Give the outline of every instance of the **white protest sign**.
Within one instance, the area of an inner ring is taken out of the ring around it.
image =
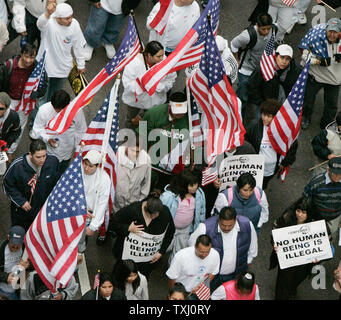
[[[227,187],[236,185],[236,181],[241,174],[247,172],[252,174],[256,180],[256,186],[262,187],[264,171],[264,155],[259,155],[248,154],[246,155],[238,155],[230,156],[224,159],[221,164],[219,170],[219,177],[221,184],[220,191],[225,190]]]
[[[128,236],[125,238],[124,243],[122,258],[123,260],[130,259],[134,260],[136,263],[143,262],[147,262],[151,261],[153,257],[160,249],[166,232],[162,234],[158,235],[153,235],[143,232],[140,235],[130,232]]]
[[[324,220],[314,222],[296,225],[272,230],[272,232],[274,243],[278,248],[277,254],[279,262],[280,268],[283,269],[299,265],[307,264],[312,262],[316,259],[320,261],[326,259],[333,258],[325,222]]]

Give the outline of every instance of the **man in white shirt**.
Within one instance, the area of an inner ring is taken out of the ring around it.
[[[56,136],[55,135],[47,134],[46,127],[50,120],[56,116],[60,112],[70,103],[70,96],[65,90],[57,90],[52,96],[51,101],[46,103],[40,107],[34,121],[33,127],[29,134],[32,139],[41,139],[47,144],[47,153],[54,155],[59,159],[59,172],[60,177],[66,169],[73,155],[75,150],[87,129],[87,126],[83,110],[79,110],[74,119],[70,127],[63,133]]]
[[[85,240],[86,236],[93,236],[96,231],[100,228],[103,223],[105,218],[105,214],[108,209],[108,204],[111,187],[111,181],[107,173],[98,166],[102,161],[102,157],[101,153],[95,150],[91,150],[83,157],[82,166],[82,170],[85,194],[87,206],[87,217],[86,226],[78,246],[78,253],[80,254],[84,252],[86,248],[86,244]],[[78,262],[80,262],[80,257]]]
[[[48,87],[45,96],[39,101],[39,105],[50,101],[53,93],[58,90],[62,89],[73,66],[73,61],[72,50],[74,54],[79,74],[85,74],[85,59],[83,55],[83,48],[86,42],[83,35],[79,22],[73,18],[73,10],[70,5],[63,3],[57,5],[52,2],[47,5],[47,11],[38,18],[37,25],[41,33],[41,43],[37,57],[37,61],[41,58],[45,50],[47,51],[46,56],[46,70],[48,77]]]
[[[208,235],[202,234],[196,238],[195,242],[192,246],[182,249],[176,253],[172,260],[169,268],[166,273],[166,274],[169,279],[169,288],[172,288],[176,281],[183,284],[187,292],[191,292],[191,296],[195,299],[195,292],[203,282],[209,277],[210,281],[218,274],[220,261],[218,252],[212,248],[212,240]]]
[[[10,24],[9,22],[8,28],[10,35],[9,43],[13,40],[19,35],[29,43],[34,44],[35,41],[37,41],[37,47],[39,47],[41,34],[37,26],[37,21],[40,15],[44,14],[47,4],[53,2],[58,4],[67,1],[65,0],[13,0],[13,6],[12,8],[13,18]]]
[[[241,216],[237,216],[236,210],[231,207],[225,207],[220,211],[219,216],[216,215],[199,224],[198,228],[192,233],[188,242],[189,246],[193,245],[199,235],[206,234],[212,238],[212,247],[220,254],[220,262],[219,273],[213,280],[211,284],[211,291],[213,291],[223,283],[230,280],[234,279],[236,275],[248,269],[248,266],[257,255],[258,253],[258,246],[257,235],[253,225],[247,217]]]
[[[169,55],[176,47],[198,19],[200,16],[200,10],[199,6],[197,2],[193,0],[174,0],[174,1],[163,35],[161,36],[153,29],[149,26],[151,22],[159,11],[160,7],[160,2],[155,5],[147,18],[146,28],[150,31],[149,42],[155,40],[160,42],[164,47],[166,55]]]

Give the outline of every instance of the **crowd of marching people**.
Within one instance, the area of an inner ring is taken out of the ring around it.
[[[338,250],[339,231],[341,227],[341,115],[338,108],[341,79],[341,20],[336,16],[309,29],[299,44],[301,55],[298,61],[294,59],[294,48],[285,40],[296,24],[307,24],[306,10],[311,3],[337,8],[341,2],[337,0],[259,1],[249,20],[251,25],[229,40],[215,33],[216,44],[211,44],[220,55],[222,79],[232,95],[233,113],[244,133],[242,141],[225,151],[223,157],[251,154],[264,156],[263,182],[259,184],[251,172],[241,173],[234,184],[223,189],[217,166],[208,180],[206,175],[214,167],[204,156],[201,162],[192,161],[195,154],[204,155],[205,141],[195,145],[188,157],[178,156],[182,149],[191,149],[194,111],[203,124],[207,112],[203,100],[194,92],[190,93],[185,83],[182,90],[172,89],[181,76],[192,79],[204,69],[201,62],[168,72],[153,87],[153,93],[141,89],[140,81],[146,72],[166,59],[178,55],[179,45],[206,9],[212,11],[218,0],[170,0],[166,27],[159,33],[153,23],[165,1],[153,1],[153,10],[144,12],[146,27],[150,33],[148,43],[126,65],[122,71],[121,85],[123,89],[119,111],[124,113],[119,129],[128,129],[128,138],[118,144],[115,137],[109,138],[108,147],[115,151],[115,175],[105,169],[105,162],[111,153],[89,143],[87,152],[82,153],[82,141],[99,141],[98,136],[87,138],[92,132],[81,107],[73,116],[66,130],[53,136],[47,126],[60,114],[67,113],[73,99],[65,89],[71,69],[76,68],[78,74],[83,75],[97,48],[103,46],[109,61],[121,54],[119,41],[131,11],[139,7],[141,0],[91,0],[87,25],[82,27],[75,17],[73,7],[64,0],[0,0],[0,50],[6,55],[6,46],[19,36],[18,54],[0,63],[0,171],[4,193],[10,204],[8,237],[0,245],[0,299],[27,300],[149,300],[148,282],[162,259],[168,259],[163,281],[168,282],[169,292],[162,300],[261,300],[262,295],[257,278],[257,270],[249,270],[259,251],[258,238],[262,226],[268,222],[273,204],[268,202],[266,192],[272,177],[283,175],[295,161],[299,142],[296,136],[284,154],[273,144],[272,127],[285,104],[296,105],[294,112],[303,106],[302,115],[297,122],[298,129],[307,130],[311,124],[316,96],[322,88],[324,97],[320,128],[311,143],[314,154],[323,161],[303,190],[297,190],[297,198],[274,220],[273,230],[324,220],[332,255]],[[298,286],[310,275],[313,267],[324,262],[317,260],[287,268],[280,268],[277,244],[271,236],[272,251],[268,269],[278,268],[274,299],[289,300],[296,298]],[[96,237],[96,246],[112,244],[113,271],[99,264],[100,271],[95,275],[94,288],[80,296],[77,271],[87,253],[88,237]],[[47,259],[52,261],[71,225],[73,230],[70,246],[75,242],[74,263],[63,262],[71,271],[68,281],[62,285],[54,287],[48,273],[59,267],[56,262],[47,273]],[[136,256],[126,249],[133,243],[141,241],[153,248],[143,258],[137,253],[148,250],[135,246]],[[334,289],[341,294],[341,263],[335,260]],[[36,89],[28,94],[28,83],[41,72]],[[29,142],[23,155],[17,155],[17,148],[24,140]],[[23,273],[27,275],[23,289],[16,284]],[[62,227],[59,219],[63,215],[71,220]],[[273,57],[272,63],[263,62],[264,55]],[[61,237],[54,237],[57,223]],[[263,70],[272,65],[272,74]],[[110,127],[117,129],[117,118]]]

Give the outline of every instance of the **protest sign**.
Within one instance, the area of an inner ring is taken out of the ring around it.
[[[224,159],[221,163],[219,170],[219,178],[221,182],[220,192],[230,186],[234,186],[239,176],[243,173],[248,172],[252,174],[256,180],[256,185],[262,188],[263,179],[264,171],[264,155],[254,155],[249,154],[245,155],[240,155],[230,156]]]
[[[332,258],[332,253],[325,222],[324,220],[320,220],[314,222],[296,225],[288,227],[275,229],[272,232],[274,243],[278,248],[277,254],[279,262],[280,268],[283,269],[299,265],[310,263],[315,260],[319,261]]]
[[[125,238],[124,243],[122,258],[123,260],[128,259],[133,259],[136,263],[143,262],[147,262],[151,261],[153,257],[160,249],[166,232],[162,234],[158,235],[153,235],[143,232],[140,235],[130,232],[128,236]]]

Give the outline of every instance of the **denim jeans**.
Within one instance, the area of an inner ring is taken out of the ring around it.
[[[85,31],[84,36],[87,42],[91,47],[95,48],[100,47],[101,43],[106,44],[115,44],[119,35],[119,34],[124,26],[124,23],[126,16],[122,14],[118,15],[114,15],[108,12],[102,8],[97,8],[91,5],[90,13]]]
[[[238,97],[242,102],[242,103],[244,107],[248,99],[248,83],[250,76],[245,75],[238,72],[238,86],[236,92],[236,93]],[[243,111],[243,106],[242,108]]]

